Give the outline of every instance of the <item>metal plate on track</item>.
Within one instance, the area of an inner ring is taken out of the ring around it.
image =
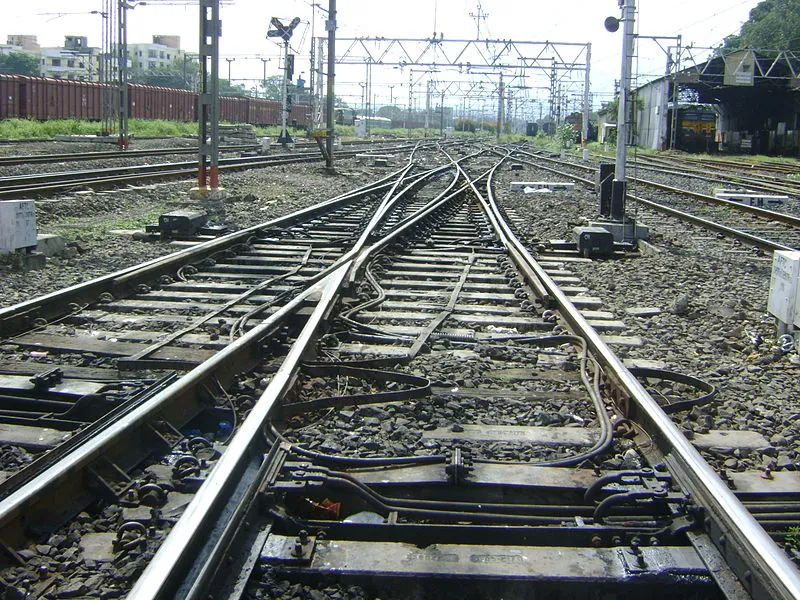
[[[569,445],[584,446],[590,446],[598,439],[599,431],[594,429],[575,427],[526,427],[506,425],[461,425],[457,427],[464,431],[455,431],[451,429],[439,428],[429,431],[423,431],[422,439],[437,439],[483,441],[497,441],[531,443],[549,446]]]
[[[19,425],[12,425],[0,424],[0,444],[5,444],[23,447],[27,449],[42,450],[51,448],[59,444],[71,435],[69,432],[60,431],[53,429]]]
[[[412,544],[318,540],[309,566],[303,566],[303,571],[335,572],[339,575],[353,574],[380,576],[399,575],[421,577],[445,574],[451,577],[475,579],[502,577],[507,578],[524,578],[528,583],[557,582],[615,583],[634,578],[641,580],[645,577],[707,575],[707,570],[694,549],[687,547],[641,547],[645,567],[632,570],[624,554],[628,548],[590,549],[555,547],[491,546],[440,544],[420,548]],[[273,535],[262,552],[261,561],[268,564],[284,563],[292,557],[283,555],[287,548],[294,548],[294,538]]]
[[[706,434],[695,433],[690,441],[696,446],[700,448],[726,448],[748,450],[753,450],[770,447],[770,443],[765,437],[758,433],[753,431],[723,430],[711,430]]]

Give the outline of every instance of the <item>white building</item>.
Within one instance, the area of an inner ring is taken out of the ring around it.
[[[167,67],[177,60],[183,60],[184,53],[180,48],[180,36],[160,35],[153,35],[153,43],[128,44],[129,67],[146,71]]]
[[[99,76],[100,48],[88,47],[88,39],[84,36],[66,36],[64,47],[58,47],[42,48],[40,52],[40,69],[43,76],[52,78],[85,81],[97,81]]]

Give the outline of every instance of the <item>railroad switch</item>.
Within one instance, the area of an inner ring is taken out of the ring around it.
[[[39,373],[31,377],[29,381],[33,384],[35,391],[43,391],[51,388],[59,384],[63,381],[63,371],[57,367],[41,373]]]
[[[310,565],[312,559],[316,543],[316,536],[310,536],[302,530],[297,537],[284,536],[280,535],[270,535],[267,540],[261,552],[260,560],[264,563],[269,564],[300,565]]]
[[[460,448],[455,448],[452,453],[448,453],[449,459],[449,464],[445,467],[445,471],[448,477],[450,483],[457,486],[462,484],[474,469],[472,457],[469,452]]]

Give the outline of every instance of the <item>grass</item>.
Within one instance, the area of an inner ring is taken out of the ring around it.
[[[7,119],[0,121],[0,138],[7,139],[47,139],[59,135],[99,135],[101,131],[101,123],[92,121],[76,120],[59,120],[39,121],[32,119]],[[162,120],[150,120],[132,119],[129,123],[129,132],[135,137],[166,137],[192,135],[198,135],[197,124]]]
[[[83,239],[89,236],[96,238],[106,238],[111,230],[128,230],[143,229],[145,225],[157,223],[159,216],[165,212],[164,208],[150,210],[143,214],[134,216],[120,217],[106,213],[100,214],[95,220],[88,220],[84,218],[74,218],[64,219],[52,227],[52,232],[60,236],[69,242]]]
[[[785,539],[785,545],[788,549],[795,550],[800,550],[800,527],[794,526],[796,527],[789,527]]]

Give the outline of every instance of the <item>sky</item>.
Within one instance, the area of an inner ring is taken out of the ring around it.
[[[611,99],[621,63],[622,30],[609,34],[602,25],[607,16],[620,16],[619,0],[401,0],[337,0],[337,37],[430,38],[434,32],[448,40],[468,40],[481,39],[498,39],[542,43],[571,44],[582,50],[584,44],[591,43],[591,91],[594,106]],[[265,65],[259,58],[271,58],[266,64],[267,76],[279,74],[279,46],[265,35],[272,16],[288,21],[296,16],[302,19],[290,43],[297,54],[295,73],[308,78],[310,41],[313,36],[324,36],[324,11],[312,8],[312,0],[223,0],[221,56],[235,60],[221,61],[220,76],[227,79],[229,66],[231,78],[251,88],[262,76]],[[680,34],[682,46],[712,47],[720,44],[724,37],[737,32],[759,0],[637,0],[636,29],[640,37],[633,73],[641,83],[665,72],[667,57],[664,49],[677,43],[676,39],[661,39],[660,45],[649,37],[673,38]],[[65,35],[87,35],[91,46],[99,46],[102,16],[90,12],[102,10],[103,0],[31,0],[23,3],[6,0],[0,25],[0,41],[10,34],[35,34],[42,46],[61,46]],[[154,34],[180,35],[184,50],[198,50],[198,10],[196,0],[150,0],[128,12],[128,43],[150,42]],[[409,81],[417,78],[416,93],[424,89],[424,78],[434,78],[443,90],[447,81],[458,79],[457,73],[410,74],[408,69],[375,66],[372,71],[374,104],[407,104]],[[341,66],[337,70],[337,94],[354,106],[361,106],[365,67]],[[539,88],[548,84],[544,73],[526,79],[517,94],[544,102],[549,92]],[[581,82],[570,87],[576,96],[582,92],[582,75]],[[455,94],[446,97],[445,104],[459,105]],[[337,45],[337,56],[350,44],[341,40]],[[414,97],[415,105],[420,106],[425,99]],[[534,44],[525,47],[534,52],[540,47]],[[329,1],[316,0],[325,9]]]

